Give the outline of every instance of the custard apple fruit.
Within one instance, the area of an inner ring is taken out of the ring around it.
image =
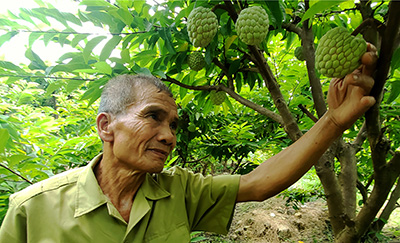
[[[191,11],[188,17],[187,23],[187,27],[189,38],[192,43],[195,47],[206,47],[212,40],[217,32],[218,28],[218,21],[216,15],[209,9],[202,7],[197,7]]]
[[[257,45],[261,43],[265,38],[268,32],[269,24],[269,20],[268,16],[266,12],[262,7],[258,6],[252,6],[241,11],[236,22],[235,27],[239,37],[245,44],[250,45]]]
[[[295,57],[300,61],[304,61],[305,59],[304,55],[303,48],[304,47],[300,46],[296,48],[294,52]]]
[[[188,56],[188,60],[187,61],[190,68],[195,71],[198,71],[204,68],[206,63],[202,53],[200,52],[193,52]]]
[[[226,95],[224,91],[218,91],[218,92],[214,90],[213,89],[210,93],[210,98],[211,102],[215,105],[220,105],[225,101]]]
[[[342,78],[346,75],[354,71],[361,63],[360,59],[367,49],[367,42],[360,36],[353,36],[343,27],[336,27],[336,28],[329,30],[321,39],[316,50],[316,67],[319,72],[327,77],[334,78]]]

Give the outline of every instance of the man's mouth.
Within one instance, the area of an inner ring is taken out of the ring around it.
[[[154,148],[150,148],[152,149],[148,149],[151,151],[164,156],[168,156],[169,153],[167,151],[160,149]]]

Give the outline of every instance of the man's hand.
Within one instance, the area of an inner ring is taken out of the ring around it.
[[[330,85],[327,98],[329,109],[328,114],[331,120],[343,131],[347,129],[364,113],[372,106],[375,104],[375,98],[368,95],[374,84],[372,76],[375,70],[377,59],[376,47],[369,43],[367,44],[367,52],[362,56],[361,61],[362,63],[358,69],[347,75],[342,79],[332,79]]]

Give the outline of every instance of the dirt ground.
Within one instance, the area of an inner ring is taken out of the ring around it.
[[[328,218],[328,213],[326,204],[322,199],[300,205],[298,209],[294,209],[292,205],[286,205],[286,200],[281,197],[275,197],[260,203],[256,202],[244,203],[238,204],[229,234],[225,236],[215,235],[207,235],[208,240],[203,242],[251,242],[264,243],[293,242],[297,243],[320,242],[333,242],[333,237]],[[400,242],[400,237],[389,233],[383,242]],[[400,225],[396,223],[384,228],[390,227],[389,232],[400,231]],[[400,214],[391,216],[398,217]]]

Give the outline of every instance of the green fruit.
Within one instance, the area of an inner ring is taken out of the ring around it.
[[[187,23],[187,27],[189,38],[192,43],[195,47],[205,47],[211,42],[215,35],[218,29],[218,21],[216,15],[209,9],[202,7],[197,7],[191,11],[188,17]]]
[[[201,52],[193,52],[188,56],[188,60],[187,61],[190,68],[195,71],[198,71],[204,68],[206,63],[204,58]]]
[[[218,92],[214,90],[213,89],[210,93],[210,98],[211,102],[215,105],[220,105],[225,101],[226,95],[224,91],[218,91]]]
[[[268,32],[269,24],[269,20],[268,16],[266,12],[262,7],[258,6],[252,6],[241,11],[236,22],[235,27],[239,37],[242,41],[248,45],[257,45],[261,43],[265,38]]]
[[[196,130],[196,126],[192,123],[190,123],[190,125],[188,127],[188,131],[193,132],[197,131]]]
[[[295,57],[300,61],[304,61],[305,59],[304,55],[303,48],[302,46],[298,47],[297,47],[294,52]]]
[[[316,50],[316,67],[319,72],[327,77],[334,78],[341,78],[357,69],[361,63],[360,59],[367,49],[367,42],[360,36],[353,36],[343,27],[337,27],[330,30],[322,37]]]

